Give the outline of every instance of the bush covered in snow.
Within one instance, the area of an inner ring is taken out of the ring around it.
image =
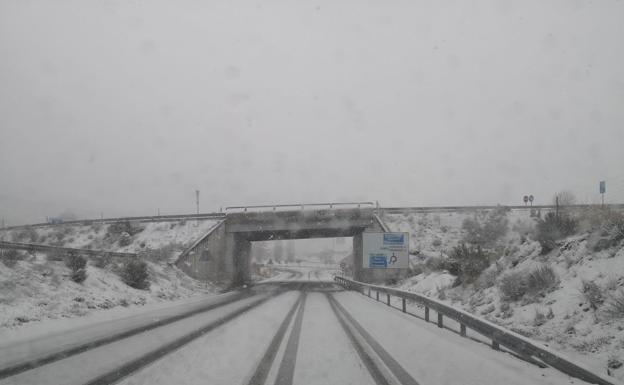
[[[145,290],[149,289],[150,285],[149,279],[149,275],[146,262],[139,260],[134,260],[134,259],[126,262],[123,267],[121,273],[121,277],[124,282],[128,285],[135,288]]]
[[[549,291],[555,288],[559,281],[558,277],[553,268],[547,265],[541,265],[529,270],[512,271],[505,274],[500,278],[498,286],[503,298],[507,300],[514,301],[520,300],[527,294],[535,296]]]
[[[593,281],[582,280],[582,285],[581,292],[586,300],[590,305],[593,310],[599,309],[597,308],[604,303],[604,292],[602,288],[596,283]]]
[[[17,261],[23,259],[23,254],[21,253],[17,250],[0,250],[0,258],[4,264],[8,267],[13,267],[16,265]]]
[[[570,215],[566,213],[555,214],[551,212],[546,214],[543,220],[539,218],[536,228],[536,239],[542,247],[542,254],[546,254],[556,247],[556,241],[570,235],[574,234],[578,224],[578,221]]]
[[[508,227],[507,213],[509,209],[502,206],[489,212],[483,223],[482,223],[476,218],[473,219],[469,218],[465,219],[462,225],[462,228],[465,232],[464,240],[469,244],[483,246],[492,246],[502,237],[506,234]]]
[[[143,227],[133,225],[130,221],[123,221],[121,222],[116,222],[112,223],[108,226],[107,233],[107,237],[118,237],[125,233],[130,234],[128,235],[133,236],[143,231]]]
[[[22,230],[12,233],[12,242],[33,243],[37,243],[39,236],[36,230],[31,227],[27,227]]]
[[[492,258],[491,254],[480,246],[466,246],[464,243],[452,249],[450,258],[447,263],[447,270],[452,274],[457,276],[457,280],[456,285],[461,284],[473,283],[480,275],[485,270],[489,267]]]
[[[87,275],[86,270],[86,266],[87,262],[85,258],[79,255],[73,254],[69,254],[66,260],[66,264],[71,270],[71,274],[70,276],[72,280],[77,283],[82,283],[86,279]]]
[[[613,294],[605,304],[604,310],[604,314],[609,318],[614,319],[624,319],[624,289],[620,289],[620,290]]]

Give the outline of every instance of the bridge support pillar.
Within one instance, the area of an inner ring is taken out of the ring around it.
[[[363,232],[383,232],[383,230],[378,224],[374,223],[361,232],[353,236],[353,276],[356,281],[387,284],[392,282],[406,275],[404,269],[368,268],[364,266],[363,241]]]
[[[251,281],[250,271],[251,243],[244,234],[238,233],[228,233],[226,241],[226,250],[222,266],[223,268],[221,274],[225,281],[229,280],[232,286],[240,286]]]

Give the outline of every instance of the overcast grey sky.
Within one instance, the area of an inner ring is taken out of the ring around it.
[[[624,202],[624,1],[607,0],[593,1],[421,1],[341,0],[295,1],[172,1],[0,0],[0,215],[9,223],[40,221],[68,209],[83,217],[154,214],[159,206],[162,213],[194,212],[194,189],[201,190],[201,211],[214,211],[225,205],[328,201],[379,200],[382,205],[520,204],[523,194],[534,193],[537,203],[547,203],[556,191],[569,188],[583,201],[599,201],[598,180],[607,179],[608,201]]]

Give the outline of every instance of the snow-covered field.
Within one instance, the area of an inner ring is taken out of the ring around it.
[[[61,258],[40,253],[20,253],[20,260],[10,267],[0,262],[0,330],[7,328],[12,329],[25,325],[37,324],[44,320],[70,318],[87,315],[114,308],[129,308],[190,297],[203,293],[215,293],[219,288],[192,279],[170,264],[175,257],[194,241],[202,236],[218,222],[211,220],[202,221],[158,222],[131,225],[131,234],[123,232],[124,228],[111,229],[111,225],[95,225],[49,226],[28,231],[20,230],[0,231],[0,240],[47,244],[68,247],[115,251],[137,252],[146,258],[150,279],[150,290],[134,289],[123,282],[118,273],[124,260],[117,258],[103,262],[92,257],[87,260],[87,279],[80,284],[70,280],[70,270]]]
[[[399,288],[417,292],[442,300],[543,343],[584,363],[600,373],[606,373],[608,365],[610,374],[624,380],[624,368],[618,367],[618,362],[624,362],[624,318],[616,319],[606,316],[601,307],[594,308],[584,293],[584,284],[591,282],[601,288],[604,302],[624,288],[624,246],[622,242],[600,251],[594,251],[596,232],[591,232],[581,226],[575,234],[558,242],[558,247],[545,255],[541,255],[541,245],[532,239],[536,220],[531,218],[528,211],[509,211],[507,215],[507,233],[496,243],[497,261],[483,274],[477,283],[453,287],[456,277],[445,270],[431,270],[426,261],[450,256],[453,248],[462,242],[466,234],[461,224],[467,219],[485,220],[485,213],[455,212],[437,213],[386,214],[384,219],[393,231],[406,231],[410,233],[411,250],[416,251],[411,260],[415,275],[396,284]],[[535,297],[526,296],[515,301],[504,298],[499,287],[501,278],[512,272],[527,271],[543,265],[552,267],[559,281],[553,289]]]

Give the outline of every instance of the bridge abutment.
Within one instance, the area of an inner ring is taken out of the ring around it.
[[[353,237],[353,262],[355,279],[366,282],[386,282],[399,277],[403,272],[398,269],[371,269],[363,267],[363,255],[362,232],[383,232],[388,230],[371,208],[354,208],[349,209],[275,211],[269,212],[245,212],[228,214],[225,220],[218,225],[181,255],[176,264],[189,275],[197,279],[214,281],[230,286],[239,286],[250,282],[251,242],[258,241],[317,238],[344,237]]]

